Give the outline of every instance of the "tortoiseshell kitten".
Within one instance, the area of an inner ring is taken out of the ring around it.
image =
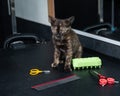
[[[74,18],[73,16],[66,19],[59,19],[49,16],[49,22],[51,23],[52,37],[53,42],[54,46],[54,62],[50,65],[53,67],[57,67],[59,63],[60,64],[61,63],[61,59],[64,60],[64,70],[67,71],[72,71],[71,64],[72,57],[73,58],[80,58],[82,54],[82,47],[80,42],[79,41],[77,34],[72,30],[71,26],[72,22],[73,24]]]

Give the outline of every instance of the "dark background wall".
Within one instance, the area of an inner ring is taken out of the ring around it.
[[[110,22],[111,24],[111,1],[113,0],[104,0],[104,18],[106,22]],[[119,29],[120,25],[120,10],[119,12],[120,8],[120,0],[114,0],[114,8],[115,6],[114,11],[115,11],[114,14],[115,18],[113,19],[115,19],[115,23],[114,23],[116,27],[118,27]]]
[[[75,21],[73,25],[74,28],[82,29],[83,28],[86,26],[88,26],[92,24],[96,24],[98,22],[97,7],[97,0],[68,0],[70,1],[66,0],[55,0],[55,9],[56,17],[59,18],[65,18],[71,16],[75,16]]]
[[[49,26],[38,23],[31,21],[30,21],[16,17],[17,27],[17,32],[20,33],[35,33],[40,39],[48,41],[50,38],[51,40],[51,38],[50,34],[51,36],[50,28]],[[7,38],[12,35],[11,17],[8,13],[8,7],[7,0],[0,0],[0,13],[1,11],[0,18],[0,48],[4,47],[3,46],[3,44],[6,39]]]
[[[100,23],[99,22],[99,17],[97,13],[98,8],[97,5],[97,1],[99,0],[55,0],[55,9],[56,17],[61,18],[66,18],[74,15],[76,19],[73,25],[73,27],[81,30],[88,26],[89,26]],[[39,37],[44,39],[49,40],[50,38],[51,33],[50,32],[50,28],[47,26],[37,23],[29,21],[23,19],[17,18],[17,28],[19,33],[35,33],[39,35]],[[1,11],[0,18],[0,49],[3,45],[3,43],[6,38],[10,35],[12,34],[11,25],[11,17],[12,16],[8,15],[8,11],[7,0],[0,0],[0,13]],[[111,0],[104,0],[104,7],[105,5],[104,12],[104,16],[105,22],[110,22],[111,20]],[[118,28],[120,25],[120,2],[119,0],[115,0],[115,24]]]
[[[92,25],[99,24],[98,6],[98,0],[68,0],[70,1],[66,0],[55,0],[55,9],[56,17],[59,18],[65,18],[71,16],[75,15],[74,16],[76,17],[75,21],[73,25],[74,28],[81,29],[81,30],[87,27]],[[110,23],[111,23],[111,0],[103,0],[104,2],[104,21]],[[114,0],[115,4],[114,3],[115,7],[115,26],[119,27],[120,25],[120,18],[119,20],[120,16],[120,0]]]
[[[11,18],[8,14],[8,11],[7,0],[0,0],[0,13],[1,11],[0,16],[0,47],[2,47],[4,39],[5,39],[5,37],[9,35],[10,33],[11,35]]]

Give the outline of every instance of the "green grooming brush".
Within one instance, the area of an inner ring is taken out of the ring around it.
[[[76,58],[72,59],[73,68],[76,69],[81,69],[88,68],[86,69],[91,68],[101,68],[102,62],[100,58],[98,57],[88,57],[86,58]]]

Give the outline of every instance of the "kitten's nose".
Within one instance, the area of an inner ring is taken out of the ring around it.
[[[55,36],[60,37],[61,37],[61,34],[59,33]]]

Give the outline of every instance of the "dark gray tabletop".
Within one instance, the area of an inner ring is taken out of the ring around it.
[[[33,45],[23,49],[13,50],[1,50],[0,53],[0,96],[119,96],[120,94],[119,89],[120,91],[120,84],[108,85],[107,85],[103,87],[98,84],[98,79],[97,77],[90,74],[88,69],[80,70],[74,70],[74,71],[70,73],[64,72],[58,68],[57,70],[52,69],[50,66],[52,62],[53,58],[53,47],[51,42],[46,43],[48,44],[43,44]],[[120,73],[119,71],[120,67],[119,60],[109,57],[100,54],[92,51],[90,50],[84,49],[84,52],[83,57],[95,56],[99,56],[102,60],[102,68],[100,69],[90,69],[90,72],[94,70],[109,77],[113,77],[117,80],[120,80]],[[81,78],[80,79],[53,87],[44,90],[38,91],[35,90],[30,87],[34,86],[34,85],[46,82],[60,78],[71,75],[71,74],[75,74],[79,76]],[[29,70],[33,68],[38,68],[44,70],[49,70],[52,72],[49,74],[41,74],[34,76],[30,76],[29,74]]]

